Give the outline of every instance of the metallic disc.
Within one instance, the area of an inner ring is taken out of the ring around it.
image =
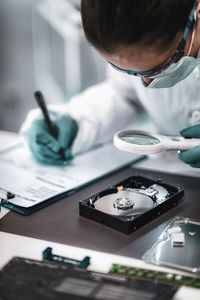
[[[98,200],[94,203],[95,208],[105,213],[113,215],[122,216],[129,216],[134,215],[141,214],[148,210],[152,208],[153,204],[153,200],[149,197],[145,195],[134,192],[123,190],[117,193],[104,196]]]

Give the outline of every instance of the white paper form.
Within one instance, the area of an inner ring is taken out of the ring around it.
[[[107,144],[77,156],[73,160],[67,164],[62,166],[51,166],[38,163],[33,157],[29,150],[20,144],[0,152],[0,196],[4,196],[8,191],[16,195],[14,198],[9,200],[13,204],[28,208],[60,194],[77,188],[91,181],[101,177],[124,166],[128,165],[141,158],[141,156],[128,153],[119,150],[114,147],[113,144]]]

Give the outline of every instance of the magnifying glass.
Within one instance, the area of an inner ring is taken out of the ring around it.
[[[128,130],[126,131],[122,131],[118,132],[114,135],[114,139],[113,141],[115,146],[121,150],[133,153],[140,154],[152,154],[161,152],[167,150],[187,150],[200,145],[200,139],[192,138],[186,138],[179,136],[174,137],[155,134],[149,132],[136,130]]]

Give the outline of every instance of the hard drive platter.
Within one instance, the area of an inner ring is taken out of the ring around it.
[[[153,207],[153,201],[149,196],[145,195],[132,191],[123,190],[118,192],[117,193],[104,196],[99,199],[94,203],[94,207],[98,210],[112,215],[123,216],[132,216],[140,214]]]

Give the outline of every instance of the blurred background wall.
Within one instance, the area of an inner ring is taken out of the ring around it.
[[[33,106],[31,102],[31,93],[33,89],[34,82],[33,77],[33,57],[32,34],[32,27],[31,20],[32,16],[31,1],[25,0],[1,0],[0,3],[0,76],[0,129],[4,129],[8,130],[17,131],[23,118],[28,110]]]
[[[34,90],[39,89],[44,93],[47,102],[52,103],[66,102],[75,94],[80,92],[90,85],[100,82],[105,78],[105,63],[95,51],[90,47],[86,41],[82,30],[80,14],[80,0],[0,0],[0,39],[1,43],[0,50],[0,130],[18,131],[29,110],[36,106],[33,97]]]

